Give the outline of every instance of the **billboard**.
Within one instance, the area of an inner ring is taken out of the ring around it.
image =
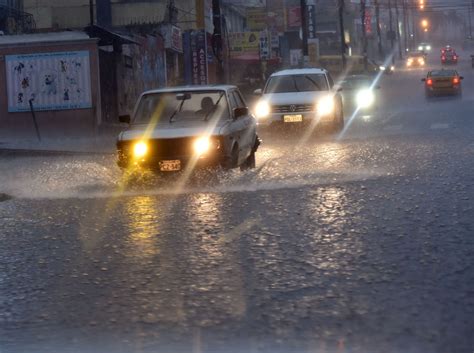
[[[229,33],[230,52],[232,57],[240,56],[248,54],[252,54],[259,55],[260,39],[260,32],[236,32],[232,33]]]
[[[29,101],[32,100],[35,110],[59,110],[92,108],[89,51],[72,51],[70,52],[57,52],[15,55],[6,55],[6,69],[8,104],[8,112],[21,112],[30,110]]]

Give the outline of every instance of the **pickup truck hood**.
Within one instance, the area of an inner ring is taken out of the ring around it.
[[[177,122],[170,124],[161,124],[152,129],[150,136],[147,138],[154,139],[160,139],[191,137],[207,135],[220,135],[224,133],[229,122],[222,122],[216,125],[211,121],[207,123],[201,122],[188,122]],[[119,141],[136,140],[144,137],[147,132],[148,125],[144,124],[133,125],[127,130],[121,133],[118,138]]]
[[[279,105],[302,104],[312,104],[321,98],[332,93],[329,91],[320,91],[316,92],[303,92],[281,93],[271,93],[262,95],[262,100],[266,101],[272,105]]]

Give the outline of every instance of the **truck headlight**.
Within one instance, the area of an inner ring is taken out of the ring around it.
[[[364,89],[360,91],[359,91],[356,96],[356,101],[359,108],[367,108],[373,105],[375,101],[375,97],[373,92],[369,89]]]
[[[331,96],[327,96],[320,99],[317,104],[317,111],[320,116],[324,116],[330,114],[334,111],[335,107],[334,98]]]
[[[259,119],[264,118],[268,116],[270,113],[270,106],[268,102],[266,101],[259,101],[256,106],[255,110],[255,114],[258,120]]]
[[[202,137],[195,140],[194,145],[194,150],[196,154],[200,155],[204,154],[210,150],[211,144],[210,138],[206,137]]]
[[[133,156],[136,158],[142,158],[146,155],[148,151],[148,147],[147,143],[143,141],[138,141],[140,142],[135,143],[133,147]]]

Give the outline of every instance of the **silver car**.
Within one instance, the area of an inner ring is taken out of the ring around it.
[[[123,115],[119,120],[130,123],[130,127],[119,135],[117,143],[118,165],[123,169],[139,166],[161,172],[176,172],[186,168],[221,166],[227,169],[239,167],[243,169],[255,167],[255,153],[260,143],[256,130],[256,120],[250,113],[241,94],[235,86],[225,85],[201,86],[178,87],[154,90],[143,93],[137,103],[132,118]]]
[[[336,131],[341,131],[344,125],[343,105],[341,96],[338,91],[333,89],[334,83],[329,73],[325,69],[308,68],[304,69],[292,69],[276,72],[270,76],[263,91],[259,89],[253,93],[261,96],[255,108],[255,113],[259,126],[265,127],[273,125],[281,125],[286,126],[293,125],[311,125],[315,128],[322,125],[329,125]]]

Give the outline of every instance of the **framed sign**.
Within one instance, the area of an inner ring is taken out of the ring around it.
[[[89,51],[74,51],[72,52],[59,52],[13,55],[6,55],[6,68],[8,103],[8,112],[21,112],[30,110],[29,101],[32,100],[35,110],[60,110],[92,108]]]

